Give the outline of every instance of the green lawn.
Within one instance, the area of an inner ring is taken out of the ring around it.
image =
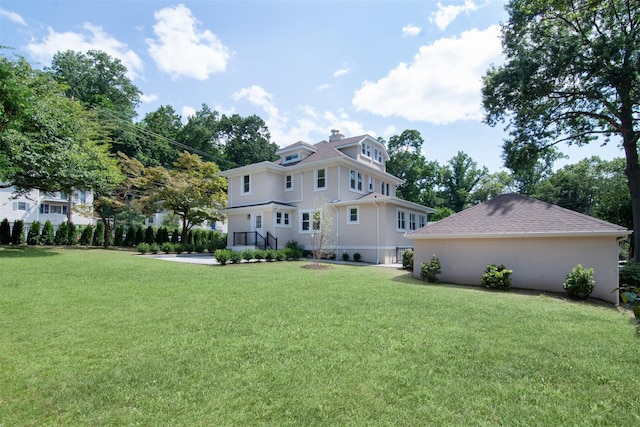
[[[321,425],[506,425],[510,426],[603,425],[638,425],[640,421],[640,343],[628,319],[612,306],[573,302],[543,295],[486,291],[481,289],[441,285],[426,285],[395,269],[335,265],[326,270],[304,269],[300,261],[219,267],[171,263],[111,250],[0,249],[0,426],[47,425],[163,425],[206,426],[251,425],[298,426]]]

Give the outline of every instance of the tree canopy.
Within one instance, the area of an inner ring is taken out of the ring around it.
[[[483,89],[483,104],[487,113],[485,120],[490,126],[502,121],[508,121],[509,139],[504,143],[510,150],[524,153],[521,160],[528,161],[549,147],[564,142],[570,144],[583,145],[597,140],[607,144],[612,136],[617,136],[625,152],[626,164],[625,170],[633,208],[634,234],[640,236],[640,169],[637,146],[640,135],[638,125],[640,101],[640,4],[635,0],[510,0],[506,7],[510,18],[502,27],[503,48],[506,59],[504,66],[492,67],[485,75]],[[635,258],[640,260],[640,238],[635,238]]]

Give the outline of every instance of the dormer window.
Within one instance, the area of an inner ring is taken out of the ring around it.
[[[295,153],[283,157],[283,159],[282,163],[285,164],[294,162],[298,161],[300,157],[299,153]]]
[[[377,149],[378,148],[374,148],[374,160],[379,163],[382,163],[383,156],[382,155],[382,151]]]
[[[362,155],[367,157],[371,158],[371,152],[372,148],[371,144],[367,143],[363,143],[361,149],[361,151]]]

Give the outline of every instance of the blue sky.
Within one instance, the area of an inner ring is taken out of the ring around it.
[[[328,138],[331,129],[340,129],[346,137],[366,133],[388,139],[406,129],[418,129],[425,141],[423,147],[425,158],[445,163],[461,150],[494,173],[502,168],[501,147],[505,134],[500,126],[494,129],[482,123],[481,78],[490,64],[501,64],[500,24],[507,20],[503,0],[343,1],[270,0],[236,1],[196,1],[174,2],[147,0],[128,1],[2,0],[0,7],[0,45],[9,46],[36,66],[49,66],[56,51],[100,49],[119,59],[127,66],[130,78],[143,93],[138,119],[164,105],[171,105],[185,119],[204,104],[224,114],[259,115],[268,125],[273,141],[282,147],[300,140],[312,143]],[[559,147],[570,159],[557,163],[558,167],[596,154],[607,160],[624,155],[615,142],[603,148],[596,144],[581,148]]]

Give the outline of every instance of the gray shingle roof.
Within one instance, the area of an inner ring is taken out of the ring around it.
[[[477,205],[434,223],[429,224],[423,228],[410,233],[408,237],[416,238],[434,236],[465,236],[500,235],[537,234],[608,233],[618,233],[622,236],[628,234],[627,229],[623,227],[551,204],[517,194],[507,194],[498,196],[484,203]]]

